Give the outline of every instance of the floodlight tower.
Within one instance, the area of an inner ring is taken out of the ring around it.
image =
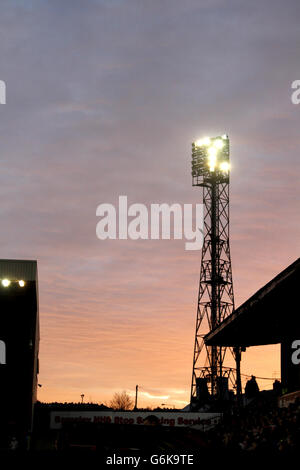
[[[235,385],[234,370],[223,366],[226,348],[217,346],[205,346],[203,338],[208,331],[216,328],[234,309],[234,299],[229,241],[229,174],[230,170],[229,151],[229,139],[227,135],[223,135],[212,138],[207,137],[192,144],[192,185],[203,187],[204,221],[204,238],[202,252],[195,338],[191,392],[191,407],[206,399],[209,393],[212,398],[222,398],[222,389],[224,382],[229,380]],[[240,384],[236,384],[239,389]]]

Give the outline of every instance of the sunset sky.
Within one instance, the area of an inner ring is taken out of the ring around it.
[[[0,221],[0,258],[38,259],[41,337],[40,354],[39,399],[43,401],[79,401],[83,392],[87,401],[108,402],[114,392],[125,390],[133,394],[137,383],[140,387],[139,406],[167,404],[182,407],[189,401],[201,251],[185,251],[184,240],[99,240],[96,236],[96,208],[101,203],[117,204],[119,195],[127,195],[129,204],[176,203],[201,203],[201,190],[191,186],[191,142],[204,135],[228,134],[231,142],[231,249],[236,307],[299,256],[299,140],[300,106],[291,103],[292,82],[300,78],[299,1],[177,0],[2,0],[0,20],[0,77],[7,85],[7,105],[0,105]],[[279,346],[250,349],[244,356],[241,372],[269,378],[280,373]],[[273,382],[260,380],[261,387],[270,388]]]

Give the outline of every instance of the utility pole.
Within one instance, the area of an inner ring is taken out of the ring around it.
[[[136,390],[135,401],[135,405],[134,409],[137,410],[138,396],[138,385],[136,385]]]

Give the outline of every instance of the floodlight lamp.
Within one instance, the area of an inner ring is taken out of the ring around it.
[[[225,161],[224,161],[220,163],[220,170],[224,172],[229,172],[230,168],[230,166],[229,162]]]
[[[213,146],[212,146],[208,148],[208,153],[210,157],[216,157],[217,153],[217,149]]]
[[[211,141],[212,140],[208,137],[205,137],[203,140],[203,145],[206,146],[210,145]]]
[[[204,138],[198,140],[194,142],[195,146],[198,147],[206,146],[210,145],[211,141],[212,140],[208,137],[204,137]]]
[[[224,147],[224,142],[220,139],[216,139],[214,142],[214,146],[218,149],[220,149]]]
[[[24,280],[19,280],[18,283],[20,287],[24,287],[25,285],[25,284]]]
[[[215,169],[217,158],[217,149],[213,146],[212,146],[208,148],[208,156],[209,154],[208,160],[210,171],[214,171]]]
[[[5,287],[8,287],[10,285],[11,281],[7,279],[3,279],[2,281],[2,285]]]
[[[230,170],[229,159],[229,138],[227,134],[220,135],[213,137],[205,137],[193,142],[192,157],[192,174],[193,178],[197,178],[201,177],[205,178],[209,177],[210,172],[217,182],[221,182],[225,176],[227,176]],[[198,178],[197,180],[197,185],[200,184]],[[195,182],[193,179],[193,185]]]

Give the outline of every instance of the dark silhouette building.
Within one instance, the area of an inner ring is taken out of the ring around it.
[[[283,393],[300,391],[300,317],[298,312],[300,272],[300,257],[264,286],[238,308],[219,325],[204,338],[207,345],[214,344],[225,347],[238,347],[244,350],[249,347],[254,346],[273,344],[281,344],[281,385]]]
[[[0,307],[1,315],[0,338],[0,438],[0,447],[4,448],[13,436],[21,443],[32,430],[33,406],[36,400],[38,367],[39,333],[38,286],[37,262],[25,260],[0,260]]]

